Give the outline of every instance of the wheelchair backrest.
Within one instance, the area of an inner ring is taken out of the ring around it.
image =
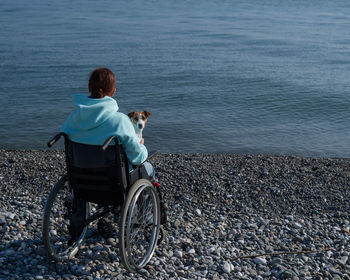
[[[129,172],[128,161],[124,151],[121,145],[119,145],[116,138],[114,140],[116,144],[108,146],[105,150],[100,146],[83,144],[74,142],[65,137],[65,146],[67,169],[67,173],[70,187],[74,190],[74,194],[88,201],[104,204],[117,204],[122,202],[127,188],[129,184]]]

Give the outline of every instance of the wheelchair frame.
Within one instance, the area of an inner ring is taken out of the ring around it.
[[[160,202],[160,193],[158,188],[154,187],[143,165],[135,166],[133,171],[129,173],[128,159],[122,147],[115,136],[109,137],[102,146],[89,145],[71,142],[65,133],[59,133],[48,142],[49,148],[63,136],[65,140],[65,149],[67,172],[53,187],[46,202],[44,210],[42,231],[44,244],[49,256],[54,260],[58,262],[68,261],[74,257],[83,243],[90,224],[109,213],[115,213],[122,204],[119,225],[119,247],[122,263],[129,272],[136,272],[142,268],[151,260],[157,245],[164,238],[165,232],[161,224],[162,209]],[[95,213],[91,215],[91,203],[97,203],[99,207]],[[67,235],[70,240],[66,241],[64,235]],[[111,144],[114,139],[115,144]]]

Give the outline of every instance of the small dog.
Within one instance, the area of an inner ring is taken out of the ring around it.
[[[141,111],[136,111],[134,112],[130,112],[128,115],[132,122],[136,133],[139,138],[142,139],[142,132],[147,122],[148,117],[151,116],[151,113],[147,111],[139,112]]]

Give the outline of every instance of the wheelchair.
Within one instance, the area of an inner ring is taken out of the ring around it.
[[[63,136],[65,140],[65,151],[67,174],[61,177],[52,189],[47,199],[44,209],[42,231],[44,245],[48,254],[54,261],[61,262],[68,261],[74,257],[84,242],[89,225],[95,221],[110,214],[120,214],[118,235],[120,256],[124,267],[130,272],[134,273],[146,266],[153,256],[157,245],[164,238],[165,232],[163,227],[166,222],[166,216],[158,184],[152,184],[151,179],[148,175],[144,165],[134,166],[133,171],[129,173],[129,164],[125,153],[116,136],[109,137],[102,146],[89,145],[74,142],[70,140],[65,133],[59,133],[46,144],[50,147]]]

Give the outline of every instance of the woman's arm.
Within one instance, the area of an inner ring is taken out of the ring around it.
[[[125,151],[127,156],[130,163],[134,165],[138,165],[145,161],[148,156],[148,152],[146,148],[143,144],[145,139],[140,139],[136,134],[132,124],[129,118],[126,115],[122,114],[120,121],[117,126],[116,134]]]

